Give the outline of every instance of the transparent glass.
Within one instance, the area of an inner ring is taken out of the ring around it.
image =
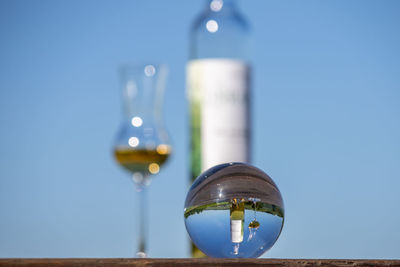
[[[203,252],[210,257],[225,258],[255,258],[260,256],[273,246],[280,234],[284,223],[284,206],[281,194],[277,186],[271,178],[260,169],[244,163],[226,163],[211,168],[200,175],[195,181],[188,192],[185,203],[184,215],[186,228],[194,244]]]
[[[115,158],[118,164],[131,174],[132,180],[139,195],[138,211],[139,229],[138,240],[137,257],[147,257],[147,235],[148,229],[146,192],[153,175],[157,174],[170,155],[171,151],[168,135],[163,123],[162,108],[164,91],[167,72],[166,67],[162,65],[146,64],[141,65],[128,65],[121,68],[120,72],[122,91],[123,115],[123,119],[115,140],[113,149]]]
[[[227,58],[240,60],[248,62],[250,58],[250,51],[251,33],[249,24],[239,10],[237,6],[236,0],[206,0],[204,11],[198,17],[193,24],[190,33],[190,59],[213,58]]]

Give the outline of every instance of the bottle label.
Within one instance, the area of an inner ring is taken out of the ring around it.
[[[249,127],[250,123],[249,104],[249,66],[242,61],[227,59],[201,59],[190,61],[187,68],[188,96],[191,104],[192,136],[192,168],[195,163],[193,159],[200,159],[202,171],[218,164],[230,162],[249,162]]]
[[[241,243],[243,240],[243,224],[242,220],[231,220],[231,242],[236,243]]]

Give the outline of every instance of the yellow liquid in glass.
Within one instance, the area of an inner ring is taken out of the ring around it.
[[[118,163],[126,169],[132,173],[136,172],[140,172],[143,174],[157,174],[159,171],[161,166],[165,163],[168,158],[170,154],[170,147],[166,145],[160,145],[155,149],[138,149],[126,147],[117,147],[114,151],[114,155]]]

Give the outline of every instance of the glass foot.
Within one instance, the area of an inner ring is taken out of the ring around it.
[[[136,255],[137,258],[147,258],[147,254],[144,252],[137,252]]]

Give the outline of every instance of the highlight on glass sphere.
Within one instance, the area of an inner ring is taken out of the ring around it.
[[[250,165],[242,163],[226,163],[211,168],[204,172],[195,180],[186,197],[184,215],[186,228],[191,239],[198,248],[209,257],[224,258],[255,258],[260,256],[273,246],[280,234],[284,223],[284,207],[281,193],[272,179],[263,171]]]

